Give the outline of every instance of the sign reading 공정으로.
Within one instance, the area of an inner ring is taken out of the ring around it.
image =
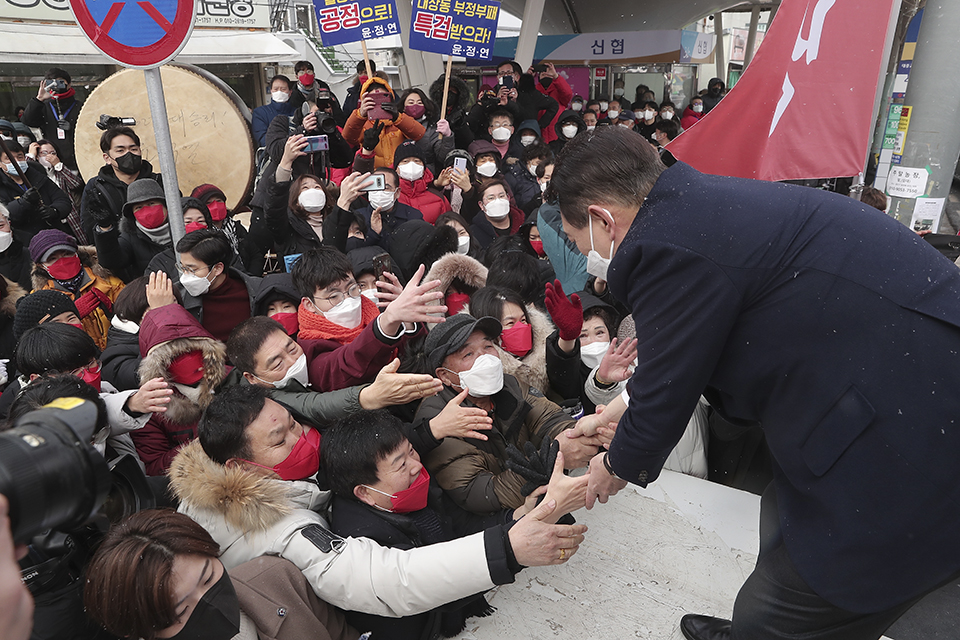
[[[326,47],[392,35],[400,35],[400,29],[396,7],[393,0],[313,0],[322,41]]]
[[[482,60],[491,60],[493,51],[493,43],[496,32],[500,6],[500,2],[491,0],[413,0],[409,41],[410,48],[418,50]]]

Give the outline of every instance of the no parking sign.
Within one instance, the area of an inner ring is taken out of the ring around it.
[[[192,32],[195,13],[195,0],[145,0],[132,2],[112,0],[70,0],[70,5],[79,26],[94,45],[109,58],[124,66],[145,69],[159,66],[175,57],[183,47]]]

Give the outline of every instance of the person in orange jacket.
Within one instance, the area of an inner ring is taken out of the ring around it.
[[[419,140],[425,133],[425,127],[397,107],[394,94],[388,82],[380,77],[375,76],[368,79],[361,88],[359,107],[350,114],[342,130],[343,138],[350,144],[356,147],[362,146],[361,153],[366,156],[374,155],[376,168],[393,166],[393,158],[395,149],[406,140]],[[369,120],[368,113],[375,108],[374,94],[388,94],[392,102],[383,104],[383,109],[392,115],[392,119]],[[377,136],[378,140],[375,146],[371,146],[373,134]]]

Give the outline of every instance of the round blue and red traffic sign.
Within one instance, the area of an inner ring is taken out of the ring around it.
[[[172,59],[182,49],[192,30],[195,12],[195,0],[151,0],[131,1],[109,0],[70,0],[70,5],[79,26],[95,46],[111,59],[125,66],[140,68],[156,67]]]

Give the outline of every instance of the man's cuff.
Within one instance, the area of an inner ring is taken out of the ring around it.
[[[628,409],[629,407],[630,401],[630,397],[629,392],[627,387],[625,387],[620,396],[623,401],[627,407]]]
[[[392,336],[385,333],[380,321],[382,314],[375,319],[375,327],[380,337],[389,342],[398,342],[406,331],[402,322],[400,328],[397,334]]]
[[[498,585],[512,583],[515,579],[515,575],[524,568],[516,561],[508,535],[510,525],[498,525],[484,530],[484,544],[491,581]]]

